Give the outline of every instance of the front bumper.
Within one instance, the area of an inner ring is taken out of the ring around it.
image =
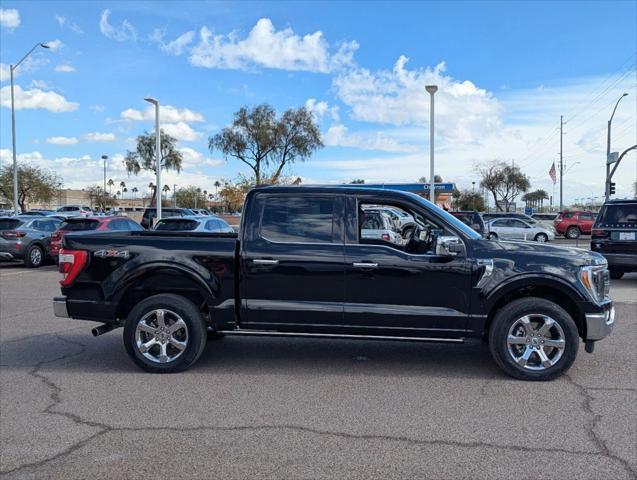
[[[70,318],[68,311],[66,300],[66,297],[55,297],[53,300],[53,310],[56,317],[66,318]]]
[[[12,253],[6,252],[0,252],[0,260],[12,260],[15,258]]]
[[[600,340],[608,336],[612,331],[615,318],[615,308],[610,304],[610,308],[606,309],[602,312],[594,313],[585,313],[586,323],[586,341],[595,341]]]

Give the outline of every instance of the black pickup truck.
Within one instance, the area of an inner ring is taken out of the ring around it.
[[[65,236],[59,258],[63,296],[53,299],[56,316],[102,322],[92,331],[96,336],[122,326],[126,350],[136,364],[149,372],[176,372],[188,368],[201,356],[209,336],[240,335],[315,337],[463,343],[472,340],[488,341],[494,360],[508,375],[525,380],[552,380],[572,365],[582,338],[588,352],[613,329],[614,311],[609,295],[609,277],[606,260],[600,255],[582,250],[524,242],[515,243],[485,239],[456,218],[413,193],[342,186],[318,187],[257,187],[247,194],[239,235],[173,232],[124,232]],[[361,220],[365,208],[389,206],[408,212],[417,225],[399,245],[380,236],[361,236]]]

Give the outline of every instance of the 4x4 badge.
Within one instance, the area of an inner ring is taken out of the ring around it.
[[[125,250],[104,249],[106,250],[101,250],[94,252],[94,256],[101,258],[122,258],[126,259],[130,257],[129,251]]]

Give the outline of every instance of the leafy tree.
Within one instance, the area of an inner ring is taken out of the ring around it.
[[[522,196],[522,200],[529,206],[533,208],[543,208],[543,204],[544,200],[550,199],[548,194],[544,189],[540,189],[532,192],[529,192]]]
[[[59,195],[59,191],[63,184],[61,178],[54,173],[36,166],[25,164],[18,164],[18,203],[21,210],[26,212],[29,203],[50,203],[53,198]],[[0,170],[0,194],[5,197],[8,201],[13,202],[13,164],[3,166]]]
[[[435,174],[434,177],[434,182],[437,183],[441,183],[443,182],[443,178],[438,174]],[[418,179],[418,183],[429,183],[428,178],[423,176]]]
[[[135,151],[128,151],[124,160],[124,163],[128,174],[138,175],[141,170],[151,171],[156,173],[156,162],[155,158],[156,140],[154,133],[145,132],[144,134],[137,137],[137,146]],[[172,170],[181,171],[183,157],[176,147],[176,139],[162,131],[160,131],[161,167],[167,171]],[[155,202],[156,190],[153,186],[151,204]]]
[[[312,114],[304,107],[289,109],[278,120],[274,108],[266,103],[252,108],[242,107],[235,113],[232,124],[208,139],[210,151],[219,150],[226,158],[234,158],[248,165],[253,173],[255,184],[262,184],[266,178],[273,183],[278,183],[285,167],[297,161],[306,161],[312,153],[323,146],[318,127]]]
[[[107,208],[117,205],[117,203],[110,193],[105,192],[101,186],[95,185],[88,185],[84,190],[88,195],[91,206],[96,206],[104,210]]]
[[[483,196],[478,192],[467,190],[462,191],[454,188],[453,197],[453,203],[456,210],[471,210],[482,211],[486,210],[486,207]]]
[[[243,180],[234,185],[229,183],[225,183],[223,188],[219,191],[219,197],[223,204],[226,212],[234,212],[241,211],[247,193],[251,186],[250,182]]]
[[[177,189],[174,193],[178,206],[184,208],[196,208],[199,206],[205,205],[206,197],[201,190],[201,189],[195,186],[190,186],[186,187]]]
[[[365,184],[365,180],[363,179],[355,179],[351,181],[350,184]]]
[[[519,167],[515,167],[500,161],[493,161],[479,167],[478,171],[481,177],[480,186],[484,188],[491,193],[498,208],[501,212],[503,203],[506,211],[508,211],[509,206],[522,192],[526,192],[530,186],[529,178],[520,171]]]

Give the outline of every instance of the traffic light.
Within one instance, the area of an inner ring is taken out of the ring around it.
[[[609,195],[614,195],[616,191],[615,188],[615,182],[610,182],[609,187]]]

